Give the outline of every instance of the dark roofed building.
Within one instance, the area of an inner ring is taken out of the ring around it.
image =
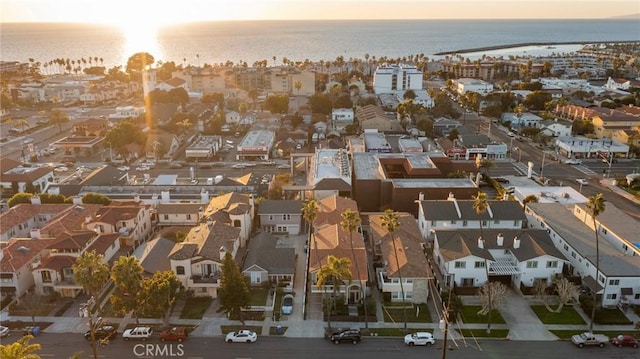
[[[278,238],[266,232],[261,232],[249,242],[247,255],[245,259],[242,273],[249,277],[251,285],[258,285],[268,281],[277,283],[286,282],[293,283],[295,271],[295,248],[283,248],[278,246]]]

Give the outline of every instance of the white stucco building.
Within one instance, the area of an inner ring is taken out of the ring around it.
[[[374,73],[374,83],[373,85],[375,94],[389,93],[393,93],[410,89],[415,90],[423,90],[422,80],[423,74],[415,66],[405,65],[387,65],[385,66],[379,66]]]

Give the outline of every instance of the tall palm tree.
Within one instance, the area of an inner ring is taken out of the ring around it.
[[[356,271],[356,275],[359,281],[361,277],[353,243],[353,234],[359,227],[361,223],[361,220],[358,213],[350,209],[346,209],[341,215],[342,216],[342,220],[340,224],[342,229],[349,232],[349,237],[352,255],[353,260]],[[363,303],[364,307],[365,319],[365,327],[368,328],[367,312],[366,299],[366,281],[364,288],[360,282],[361,295],[361,299]]]
[[[58,126],[58,133],[62,133],[62,124],[68,122],[69,122],[69,118],[66,113],[60,110],[56,109],[51,111],[49,115],[49,119],[50,123]]]
[[[339,287],[342,282],[346,280],[351,281],[352,277],[350,270],[351,263],[350,259],[345,257],[339,258],[329,254],[327,264],[321,266],[317,274],[317,287],[324,292],[324,286],[329,282],[331,282],[333,289],[332,306],[335,306]],[[331,317],[331,308],[328,311],[328,325],[331,329],[330,315]]]
[[[112,303],[119,303],[119,306],[127,312],[133,310],[137,324],[139,324],[139,311],[136,305],[138,294],[142,289],[143,275],[143,269],[136,257],[132,256],[121,256],[112,266],[110,277],[113,281],[115,285],[114,293],[111,299]]]
[[[403,308],[404,332],[407,333],[407,317],[405,301],[405,295],[403,283],[402,273],[399,261],[397,250],[396,241],[393,234],[400,226],[399,219],[398,215],[390,209],[387,209],[381,219],[381,223],[382,227],[386,229],[389,233],[392,244],[397,267],[397,272],[399,277],[401,293]]]
[[[601,192],[589,198],[586,206],[587,211],[591,216],[592,218],[596,241],[596,261],[595,266],[596,270],[595,281],[595,288],[593,288],[593,303],[591,315],[591,320],[589,329],[592,333],[594,323],[597,304],[597,288],[599,281],[599,233],[596,221],[596,217],[603,213],[605,210],[605,201]]]
[[[483,225],[482,227],[483,220],[481,216],[483,214],[487,211],[488,205],[487,197],[486,193],[482,192],[478,192],[478,196],[472,196],[473,201],[473,208],[479,216],[480,234],[480,239],[484,241],[483,234]],[[492,287],[488,286],[488,297],[489,305],[488,320],[487,333],[491,332],[492,307],[491,288]],[[489,283],[489,273],[487,260],[485,257],[484,263],[485,267],[485,271],[487,279],[487,283]]]

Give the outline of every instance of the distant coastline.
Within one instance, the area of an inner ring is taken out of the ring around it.
[[[620,41],[581,41],[559,42],[532,42],[509,44],[503,45],[489,46],[476,48],[462,49],[453,51],[449,51],[439,52],[433,55],[440,56],[459,54],[467,53],[484,52],[488,51],[509,49],[522,47],[533,46],[543,46],[566,45],[581,45],[594,44],[617,43],[634,43],[640,41],[630,40],[622,40]]]

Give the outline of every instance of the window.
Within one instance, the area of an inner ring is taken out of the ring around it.
[[[537,268],[538,266],[538,262],[536,261],[527,261],[526,264],[526,268]]]
[[[455,220],[451,220],[451,224],[454,225],[458,222]]]
[[[464,226],[462,227],[467,227],[468,223],[468,221],[464,220],[462,224]]]
[[[63,274],[64,278],[69,278],[69,279],[73,278],[73,269],[68,267],[69,268],[63,268]]]
[[[474,265],[474,268],[484,268],[485,266],[485,262],[483,261],[476,261]]]
[[[45,271],[41,271],[41,276],[43,284],[44,283],[51,283],[52,281],[51,276],[51,272],[47,270],[43,270]]]
[[[487,227],[488,225],[488,221],[484,220],[480,221],[483,223],[481,224],[483,227]]]
[[[432,220],[431,223],[432,228],[434,226],[436,226],[436,221]]]
[[[168,214],[164,214],[164,220],[169,220],[169,215]]]
[[[466,262],[462,261],[457,261],[455,262],[454,263],[454,267],[457,268],[466,268]]]
[[[185,270],[184,266],[177,266],[176,269],[176,274],[179,275],[183,275],[185,274]]]
[[[636,294],[635,293],[634,299],[636,300],[640,300],[640,293]]]
[[[186,217],[187,220],[191,220],[191,214],[187,214]]]
[[[599,281],[604,284],[605,282],[605,277],[601,275],[599,275]]]
[[[606,295],[606,299],[611,299],[615,300],[617,298],[617,294],[613,293],[615,294],[608,294]]]
[[[496,224],[500,224],[500,220],[496,220],[495,219],[494,224],[498,225]]]
[[[515,226],[513,227],[518,227],[519,225],[519,220],[514,220],[513,225]]]
[[[572,251],[571,255],[575,260],[576,256],[576,252],[574,252]]]
[[[609,285],[619,285],[619,280],[617,279],[610,279],[609,281]]]
[[[273,215],[269,215],[269,220],[272,221],[273,221]]]
[[[568,247],[569,248],[567,244],[563,244],[565,245],[563,247],[565,251],[568,251]]]
[[[627,251],[628,250],[628,246],[625,244],[623,244],[622,247],[624,251]]]
[[[547,268],[557,268],[558,266],[558,261],[547,261]]]
[[[407,279],[406,278],[405,283],[410,284],[414,283],[413,282],[413,279]]]
[[[462,278],[461,283],[461,285],[466,287],[470,287],[474,285],[474,278]]]
[[[289,214],[284,214],[283,216],[283,220],[287,221],[291,219],[291,215]]]
[[[391,281],[391,283],[397,284],[400,283],[398,278],[392,278]]]
[[[405,299],[412,299],[412,292],[405,292]]]

